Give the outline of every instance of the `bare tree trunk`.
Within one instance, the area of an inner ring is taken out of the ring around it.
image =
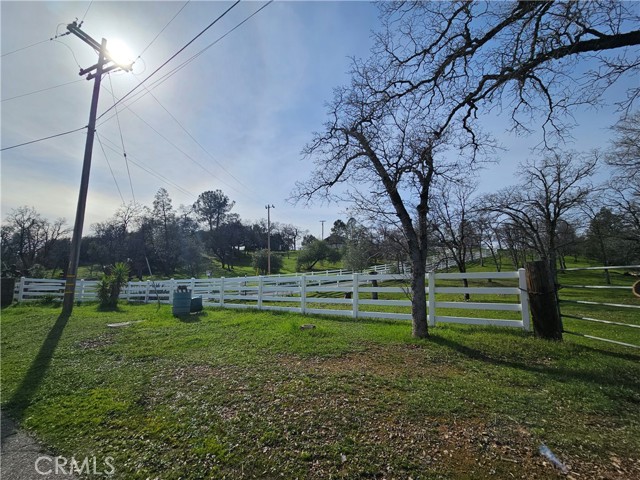
[[[415,252],[412,256],[412,280],[411,284],[412,300],[412,335],[417,338],[426,338],[430,335],[428,333],[427,314],[426,289],[425,276],[426,272],[425,263],[423,258],[417,259],[417,255]]]

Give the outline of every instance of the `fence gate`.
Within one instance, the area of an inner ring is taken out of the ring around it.
[[[573,272],[582,271],[587,273],[586,277],[590,280],[597,280],[590,274],[602,271],[607,281],[607,285],[582,285],[567,283],[560,285],[561,318],[590,322],[613,328],[633,329],[637,331],[640,339],[640,299],[634,296],[634,286],[640,278],[631,274],[631,270],[640,271],[640,264],[632,266],[618,266],[571,268],[565,269],[561,272]],[[564,333],[632,348],[640,349],[640,340],[636,343],[630,343],[572,331],[564,329]],[[585,300],[589,292],[604,292],[613,300],[609,302]],[[606,308],[607,314],[611,311],[620,312],[616,319],[621,321],[606,320],[595,317],[602,316]],[[594,312],[590,317],[585,311]],[[626,291],[627,295],[620,295],[621,291]],[[622,285],[629,282],[628,286]],[[562,308],[564,304],[568,308]],[[621,276],[626,278],[621,280]]]

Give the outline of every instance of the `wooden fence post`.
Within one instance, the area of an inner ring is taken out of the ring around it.
[[[549,269],[545,261],[534,261],[526,264],[526,277],[533,323],[534,328],[534,332],[537,337],[554,340],[562,340],[562,334],[563,328],[557,301],[557,296],[555,287],[555,283],[551,276]]]
[[[378,283],[376,279],[375,278],[371,280],[371,284],[373,288],[377,288],[378,287]],[[375,291],[371,293],[371,296],[372,300],[378,300],[378,292],[375,292]],[[376,275],[379,273],[375,270],[370,272],[370,275]]]

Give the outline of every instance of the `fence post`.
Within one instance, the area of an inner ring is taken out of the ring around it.
[[[18,302],[22,302],[24,300],[25,284],[25,278],[24,276],[20,278],[20,282],[18,292]]]
[[[172,298],[173,294],[177,289],[177,282],[175,279],[171,278],[170,281],[170,290],[168,294],[168,303],[171,304],[173,303],[173,299]]]
[[[358,318],[359,314],[359,273],[353,273],[352,276],[353,283],[352,288],[352,312],[353,318]]]
[[[300,277],[300,302],[301,314],[306,314],[306,275],[302,274]]]
[[[195,278],[193,277],[191,277],[190,288],[192,295],[195,293]]]
[[[151,285],[151,281],[147,279],[146,284],[145,298],[144,300],[145,304],[149,302],[150,290]]]
[[[262,301],[263,293],[264,279],[262,275],[258,277],[258,296],[257,305],[258,309],[262,309],[263,299]]]
[[[80,302],[84,301],[85,289],[85,279],[80,279],[78,287],[79,295],[77,299],[78,302]]]
[[[428,327],[435,327],[436,323],[435,294],[435,272],[431,270],[428,274]]]
[[[529,296],[527,288],[526,279],[525,269],[522,268],[518,270],[520,297],[520,301],[522,312],[521,311],[523,325],[523,329],[528,332],[530,331],[530,321],[529,300]]]
[[[225,283],[225,277],[221,277],[220,280],[220,286],[219,295],[220,293],[219,303],[220,307],[224,307],[224,303]]]
[[[562,334],[563,328],[558,306],[554,280],[551,276],[549,269],[545,261],[534,261],[526,264],[526,272],[527,288],[529,293],[534,332],[537,337],[555,340],[562,340]]]

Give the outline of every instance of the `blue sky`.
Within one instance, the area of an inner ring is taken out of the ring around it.
[[[325,102],[330,101],[333,88],[349,81],[350,56],[366,57],[372,44],[371,31],[377,29],[377,8],[369,2],[275,2],[157,87],[118,114],[134,193],[128,179],[116,116],[97,125],[117,187],[99,143],[95,143],[84,233],[89,233],[91,224],[109,218],[122,202],[118,188],[127,203],[134,197],[139,203],[150,205],[158,188],[166,187],[176,206],[192,204],[200,192],[221,188],[236,203],[233,211],[249,222],[266,217],[265,204],[273,204],[272,221],[297,224],[319,237],[322,220],[326,220],[325,231],[337,218],[343,218],[346,205],[295,207],[286,203],[296,181],[306,179],[312,167],[299,153],[326,118]],[[2,148],[80,127],[87,124],[92,82],[83,81],[15,99],[11,97],[78,80],[78,66],[87,67],[96,62],[96,53],[72,34],[5,56],[12,51],[64,32],[66,24],[85,15],[83,30],[99,41],[121,39],[138,55],[182,7],[183,2],[65,2],[1,2]],[[17,206],[30,205],[49,218],[64,217],[71,226],[74,219],[86,132],[82,132],[2,152],[2,218]],[[134,65],[134,74],[117,73],[104,78],[98,113],[112,106],[111,85],[117,97],[125,94],[229,7],[232,3],[191,1]],[[502,162],[481,174],[481,190],[488,191],[513,183],[516,164],[528,156],[530,147],[540,140],[535,136],[517,139],[505,133],[506,125],[492,116],[486,119],[507,150],[500,154]],[[617,115],[612,109],[576,111],[575,148],[582,150],[606,146]],[[172,70],[266,4],[249,1],[240,4],[156,75],[155,79]],[[154,177],[133,162],[167,179]]]

